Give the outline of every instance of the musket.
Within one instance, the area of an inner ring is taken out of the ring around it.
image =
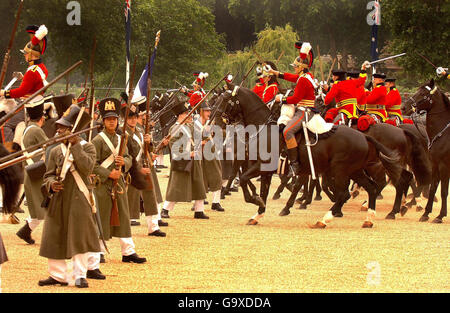
[[[25,161],[30,158],[33,158],[37,156],[40,156],[45,153],[46,148],[50,146],[67,140],[75,136],[77,136],[92,129],[88,128],[83,130],[82,130],[69,135],[60,136],[52,138],[42,143],[28,147],[28,148],[11,154],[0,159],[0,170],[16,164]],[[33,151],[26,156],[15,157],[29,151]],[[92,127],[95,129],[100,127],[100,125],[96,125],[98,126]]]
[[[181,91],[182,87],[180,87],[175,93],[170,96],[168,101],[164,108],[159,111],[153,116],[151,117],[151,121],[154,122],[156,122],[162,114],[168,111],[174,107],[175,101],[174,101],[177,94]],[[148,111],[147,114],[149,115]]]
[[[155,40],[154,51],[152,54],[151,47],[149,50],[148,63],[147,87],[146,102],[146,111],[147,115],[145,121],[145,127],[144,134],[150,134],[150,120],[149,116],[150,108],[150,101],[152,81],[151,77],[152,69],[152,55],[154,55],[153,62],[156,55],[157,47],[159,43],[160,39],[161,30],[159,30],[156,35]],[[145,142],[144,147],[144,153],[145,157],[144,160],[144,164],[145,168],[152,169],[152,159],[150,153],[150,145]],[[146,179],[149,185],[148,188],[154,190],[154,185],[151,173],[146,175]]]
[[[328,76],[326,82],[328,82],[331,76],[336,60],[336,58],[334,58],[333,62],[330,68]]]
[[[318,57],[320,66],[321,76],[321,80],[324,81],[323,63],[321,57],[319,45],[317,45]]]
[[[112,85],[114,81],[114,79],[116,75],[116,73],[119,68],[119,66],[116,66],[114,71],[109,85],[105,96],[106,99],[109,95],[109,93],[111,89]]]
[[[94,83],[94,61],[97,42],[95,35],[94,37],[94,41],[91,55],[90,64],[90,72],[91,86],[89,104],[89,114],[91,118],[90,127],[92,127],[94,123],[94,111],[95,113],[94,104],[94,96],[95,92]],[[91,130],[88,134],[88,141],[89,143],[92,139],[92,132]]]
[[[283,50],[276,61],[275,64],[279,64],[278,63],[281,59],[285,53],[285,51]]]
[[[132,71],[128,87],[129,87],[129,95],[126,108],[121,137],[119,150],[117,156],[122,156],[125,152],[128,137],[128,133],[126,131],[127,124],[129,113],[130,104],[134,94],[133,83],[136,65],[136,61],[137,57],[135,57]],[[120,226],[119,214],[117,200],[119,192],[117,188],[118,188],[118,180],[114,179],[112,185],[111,193],[112,205],[110,223],[111,226]],[[121,171],[121,167],[116,166],[116,170]]]
[[[248,71],[243,78],[242,82],[240,83],[240,87],[242,87],[245,81],[249,75],[256,65],[257,65],[258,61],[255,61],[252,66]]]
[[[397,55],[396,55],[377,60],[369,63],[371,65],[381,62],[392,59],[406,55],[406,53],[402,53]]]
[[[8,46],[5,54],[1,71],[0,80],[0,90],[3,85],[3,83],[5,79],[8,65],[12,48],[15,36],[23,5],[23,0],[21,0],[19,6],[16,16],[15,23],[13,28]]]
[[[208,93],[196,104],[180,123],[172,133],[177,133],[181,127],[182,127],[185,122],[200,106],[221,82],[226,79],[226,78],[230,73],[228,72],[225,76],[218,81],[214,87],[210,89]],[[164,146],[164,142],[169,139],[170,139],[171,135],[171,134],[166,135],[163,139],[158,145],[155,150],[155,153],[158,153]]]
[[[62,78],[66,75],[72,71],[82,63],[82,61],[80,60],[69,68],[59,75],[47,85],[43,87],[34,93],[28,98],[15,107],[12,111],[7,114],[0,119],[0,127],[1,127],[13,116],[19,111],[28,103],[39,95],[40,95]]]

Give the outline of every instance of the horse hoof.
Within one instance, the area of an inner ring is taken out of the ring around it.
[[[246,225],[257,225],[258,223],[259,222],[254,219],[250,219],[247,223]]]
[[[322,199],[322,197],[321,196],[317,196],[313,199],[316,201],[321,201]]]
[[[301,203],[298,209],[301,210],[306,210],[307,209],[307,205],[305,203]]]
[[[356,190],[351,193],[352,199],[354,199],[359,195],[359,191],[357,190]]]
[[[417,206],[416,207],[416,211],[419,212],[425,209],[421,206],[419,205]]]
[[[279,214],[279,216],[286,216],[290,214],[290,210],[285,208],[285,209],[282,210]]]
[[[281,195],[277,193],[275,193],[272,199],[275,200],[276,200],[280,199]]]
[[[391,212],[391,213],[388,214],[385,218],[385,219],[390,220],[395,220],[395,214]]]
[[[402,206],[400,209],[400,213],[402,217],[407,213],[408,209],[408,207],[406,206]]]
[[[326,224],[323,223],[319,221],[317,222],[315,222],[317,223],[313,225],[309,225],[309,228],[314,229],[322,229],[326,228]]]
[[[377,197],[377,200],[382,200],[383,198],[383,197],[380,193]]]
[[[364,201],[361,206],[360,211],[364,212],[367,211],[368,211],[367,201]]]
[[[362,228],[371,228],[373,227],[373,223],[369,221],[365,221],[362,226]]]
[[[442,224],[443,222],[442,218],[437,217],[431,222],[437,224]]]
[[[429,219],[429,217],[424,215],[419,219],[419,222],[427,222]]]
[[[341,212],[333,212],[332,215],[337,218],[342,218],[343,217],[343,213]]]

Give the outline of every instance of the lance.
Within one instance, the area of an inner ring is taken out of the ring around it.
[[[31,96],[15,107],[16,108],[4,116],[0,119],[0,127],[1,127],[13,116],[19,111],[28,103],[39,95],[43,93],[50,87],[66,75],[72,71],[77,67],[83,62],[80,60],[69,68],[59,75],[47,85],[43,87],[31,95]]]
[[[114,80],[116,75],[117,69],[118,71],[119,66],[116,66],[114,71],[109,85],[106,93],[105,98],[107,98],[109,94]]]
[[[95,54],[97,43],[96,37],[94,35],[94,41],[91,55],[90,64],[90,70],[91,88],[90,93],[91,91],[89,102],[89,114],[91,118],[90,125],[90,127],[93,127],[94,123],[94,111],[95,113],[94,104],[94,93],[95,95],[94,86],[94,62]],[[91,130],[88,134],[88,141],[89,143],[92,139],[92,132]]]
[[[155,40],[154,50],[152,55],[151,48],[149,52],[148,65],[147,81],[146,108],[146,112],[147,114],[145,122],[145,134],[150,134],[150,120],[149,116],[150,112],[150,100],[152,81],[152,58],[154,63],[156,57],[157,47],[159,43],[160,39],[161,30],[159,30],[156,35]],[[144,147],[145,159],[146,167],[150,169],[152,168],[152,161],[151,156],[149,151],[150,147],[148,143],[145,143]],[[149,185],[148,188],[152,190],[155,195],[154,183],[151,172],[146,175],[146,179]]]
[[[278,63],[281,59],[285,53],[285,51],[283,50],[276,61],[275,64],[279,64]]]
[[[417,54],[421,57],[427,62],[431,65],[436,69],[437,69],[437,65],[436,67],[429,59],[422,55],[416,52],[416,54]]]
[[[218,81],[214,87],[210,89],[210,90],[205,96],[205,97],[200,100],[183,119],[178,126],[172,133],[177,133],[179,130],[190,116],[194,113],[213,91],[222,81],[226,79],[226,78],[230,73],[228,72],[225,76]],[[171,138],[171,134],[166,135],[163,139],[158,145],[155,150],[156,155],[163,147],[164,145],[164,142]]]
[[[406,55],[406,53],[402,53],[400,54],[388,57],[374,61],[369,63],[371,65],[381,62],[392,59],[400,57]]]
[[[12,48],[15,36],[23,5],[23,0],[21,0],[19,6],[16,16],[15,23],[13,28],[8,46],[5,54],[1,71],[0,80],[0,89],[3,84],[6,74]]]

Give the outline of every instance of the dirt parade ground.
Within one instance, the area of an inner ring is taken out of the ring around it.
[[[269,197],[267,213],[258,226],[247,226],[246,222],[256,211],[256,207],[245,203],[241,191],[221,201],[226,212],[211,211],[208,204],[204,213],[210,216],[210,220],[194,220],[190,203],[178,204],[168,220],[169,226],[162,229],[168,233],[166,238],[148,237],[145,216],[141,216],[141,226],[132,227],[133,237],[138,254],[148,259],[147,264],[134,264],[122,263],[119,243],[116,238],[107,242],[111,253],[106,255],[106,264],[101,264],[101,270],[107,277],[105,281],[89,280],[89,289],[78,289],[73,286],[63,287],[38,287],[38,280],[48,277],[47,259],[39,256],[39,247],[41,240],[42,224],[33,235],[36,240],[36,245],[27,245],[15,235],[29,213],[19,214],[21,225],[0,224],[0,228],[6,247],[9,259],[1,268],[1,288],[4,293],[52,293],[56,292],[139,293],[248,293],[361,292],[450,292],[450,227],[448,218],[444,219],[444,224],[418,223],[421,213],[411,208],[404,217],[398,216],[395,221],[383,219],[391,208],[394,197],[394,189],[389,185],[383,192],[384,200],[377,200],[377,214],[374,227],[370,229],[361,229],[366,213],[359,210],[366,192],[343,206],[344,218],[335,219],[325,230],[309,229],[307,224],[312,224],[321,219],[331,203],[322,192],[323,201],[316,201],[306,210],[298,210],[298,203],[287,217],[278,216],[290,193],[285,189],[280,200],[271,200],[279,179],[275,176]],[[166,188],[168,171],[164,170],[159,175],[162,191]],[[430,220],[436,216],[440,206],[440,200],[434,207]]]

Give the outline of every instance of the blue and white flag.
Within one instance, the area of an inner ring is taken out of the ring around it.
[[[141,97],[146,97],[147,95],[148,81],[148,71],[149,73],[148,67],[148,63],[145,67],[141,76],[138,83],[135,88],[133,97],[132,102],[138,101],[137,100]],[[156,57],[157,48],[155,48],[150,61],[150,79],[152,79],[152,74],[154,66],[154,61]]]

